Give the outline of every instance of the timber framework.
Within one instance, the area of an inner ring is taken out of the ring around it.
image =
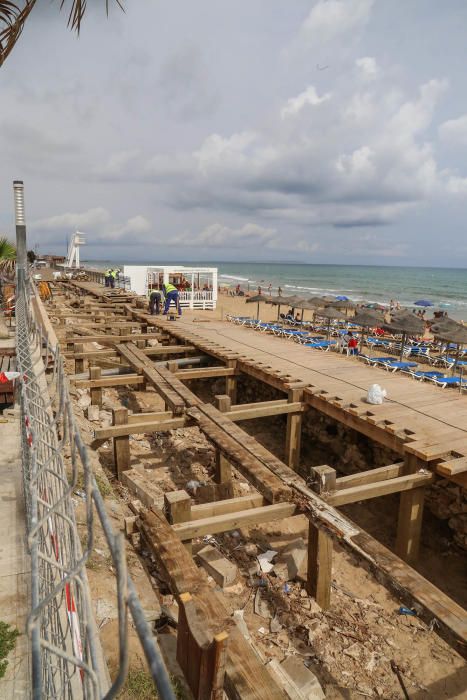
[[[113,425],[95,430],[95,440],[112,440],[115,475],[121,482],[130,468],[130,435],[167,431],[187,426],[197,426],[217,451],[211,503],[192,505],[190,495],[184,490],[165,493],[164,508],[139,508],[130,527],[140,532],[177,599],[180,609],[176,655],[195,698],[221,698],[224,691],[229,698],[284,698],[284,692],[231,618],[221,592],[212,593],[203,571],[195,565],[190,549],[193,538],[304,514],[309,522],[306,592],[324,609],[330,607],[333,540],[348,550],[408,607],[415,607],[420,618],[433,625],[441,637],[466,657],[467,623],[465,610],[411,567],[418,557],[426,488],[440,477],[467,487],[467,457],[466,408],[459,416],[459,405],[452,421],[419,412],[423,397],[414,396],[411,405],[368,406],[359,397],[362,392],[348,387],[337,377],[299,370],[283,359],[249,348],[244,329],[235,329],[219,343],[208,324],[175,323],[147,314],[132,293],[105,291],[94,282],[63,282],[49,313],[59,321],[53,330],[45,309],[40,310],[45,327],[59,335],[66,357],[74,362],[74,375],[69,378],[78,388],[90,390],[91,409],[102,405],[102,388],[152,386],[166,404],[164,412],[132,413],[123,405],[113,411]],[[397,462],[341,478],[326,464],[312,468],[306,480],[298,473],[303,416],[311,407],[398,454]],[[396,493],[401,494],[394,553],[339,512],[339,506]],[[280,415],[286,415],[285,460],[279,459],[240,426],[244,420]],[[243,404],[238,395],[238,380],[243,374],[281,392],[282,398]],[[186,386],[187,380],[224,378],[225,392],[216,396],[215,405],[205,402]],[[252,486],[252,495],[233,498],[232,469],[237,470]],[[103,349],[88,349],[88,343],[99,343]],[[372,371],[360,365],[355,370],[362,373]]]

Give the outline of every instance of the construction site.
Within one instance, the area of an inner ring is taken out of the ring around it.
[[[42,358],[47,368],[49,353],[59,353],[64,363],[74,419],[95,484],[75,467],[74,445],[64,451],[79,535],[83,546],[91,607],[111,684],[124,670],[157,678],[161,670],[150,664],[135,623],[124,623],[115,563],[106,553],[106,527],[95,517],[92,546],[88,548],[92,488],[98,488],[113,529],[124,534],[126,564],[172,687],[159,697],[269,699],[274,698],[463,698],[467,690],[466,639],[465,533],[462,518],[448,514],[464,512],[467,477],[467,397],[393,375],[383,378],[391,399],[380,405],[367,405],[365,392],[374,379],[375,370],[337,353],[320,353],[230,324],[212,312],[191,310],[178,317],[148,315],[146,299],[126,290],[103,288],[98,275],[90,272],[87,281],[57,280],[42,302],[37,292],[31,301],[36,321],[43,334]],[[115,697],[158,697],[150,691],[124,691]],[[125,662],[116,640],[126,635]],[[56,697],[82,697],[72,691]]]

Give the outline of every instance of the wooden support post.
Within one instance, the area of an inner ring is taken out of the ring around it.
[[[122,472],[130,468],[130,455],[129,436],[126,435],[113,438],[114,462],[116,475],[119,481],[121,479]],[[128,409],[123,407],[112,410],[113,416],[113,425],[124,425],[128,423]]]
[[[395,551],[398,556],[411,565],[417,560],[419,552],[426,486],[421,487],[400,493],[398,522]],[[412,474],[416,472],[426,464],[414,455],[406,453],[403,474]]]
[[[216,452],[216,460],[214,480],[219,484],[230,482],[232,479],[232,468],[230,463],[217,447]],[[215,404],[218,410],[224,413],[229,413],[231,410],[231,397],[227,395],[215,395]]]
[[[312,486],[314,491],[319,494],[332,492],[336,490],[336,470],[326,465],[316,467],[312,467],[310,471],[312,480]]]
[[[231,403],[236,403],[237,399],[237,376],[227,376],[226,379],[226,395],[230,396]],[[233,359],[234,360],[227,360],[226,367],[236,369],[237,365],[237,360]]]
[[[191,521],[191,497],[185,490],[176,490],[178,491],[168,492],[164,494],[164,500],[165,510],[167,514],[167,519],[171,525]],[[185,540],[183,544],[191,555],[192,550],[192,540]]]
[[[313,597],[322,609],[326,609],[330,606],[332,571],[332,554],[333,550],[332,539],[322,530],[318,528],[310,521],[309,523],[308,544],[308,564],[306,589],[309,595]]]
[[[178,369],[178,364],[175,360],[171,360],[167,362],[167,367],[169,371],[173,373],[177,371]]]
[[[288,414],[287,421],[285,455],[285,460],[287,465],[295,470],[298,470],[300,459],[301,431],[302,423],[302,413],[296,414]],[[288,398],[288,403],[301,402],[303,395],[303,389],[289,389]]]
[[[91,405],[96,405],[100,407],[102,406],[102,387],[91,387],[90,392],[91,401]],[[99,380],[101,377],[101,368],[96,366],[92,366],[89,371],[90,377],[90,381],[95,380]]]
[[[79,374],[84,372],[84,364],[85,360],[81,358],[77,358],[79,359],[75,359],[75,365],[74,370],[75,374]],[[77,353],[83,353],[84,351],[84,344],[83,344],[77,343],[79,344],[74,344],[74,352]]]

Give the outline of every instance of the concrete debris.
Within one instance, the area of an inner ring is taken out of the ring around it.
[[[97,405],[89,405],[86,410],[86,418],[90,421],[99,421],[100,417],[100,413],[99,406]]]
[[[271,563],[274,558],[278,552],[274,550],[268,550],[260,554],[257,557],[262,573],[270,573],[274,569],[274,565]]]
[[[314,674],[304,664],[301,659],[294,656],[289,656],[281,663],[274,659],[268,664],[268,668],[272,671],[281,684],[287,697],[291,700],[323,700],[325,696],[324,692],[319,682]]]
[[[200,550],[197,555],[200,562],[203,567],[219,586],[223,588],[233,583],[238,575],[238,571],[237,566],[226,558],[213,546],[207,545]]]
[[[293,541],[283,549],[278,559],[278,563],[285,563],[288,571],[287,580],[291,581],[300,578],[306,579],[307,553],[307,547],[303,538],[300,537]]]
[[[78,400],[77,405],[83,410],[87,409],[91,404],[91,399],[89,395],[87,394],[83,394]]]
[[[244,609],[239,609],[234,611],[233,618],[239,629],[242,634],[247,641],[250,640],[250,634],[248,630],[247,626],[244,620]]]
[[[258,588],[255,595],[254,600],[254,612],[261,617],[268,619],[272,619],[272,614],[269,605],[268,601],[264,598],[262,592],[260,588]]]

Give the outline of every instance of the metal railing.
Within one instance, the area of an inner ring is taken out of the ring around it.
[[[149,669],[162,700],[174,700],[173,690],[156,641],[147,623],[132,582],[127,572],[122,535],[113,532],[74,415],[59,347],[52,349],[32,314],[30,299],[37,292],[28,276],[18,275],[16,305],[16,334],[18,369],[20,373],[20,391],[22,459],[27,517],[28,543],[31,559],[31,607],[27,627],[31,644],[32,666],[32,697],[36,700],[51,698],[64,700],[115,698],[124,684],[128,668],[128,614],[130,614],[145,653]],[[96,518],[102,527],[115,571],[117,593],[119,668],[117,677],[110,683],[94,619],[85,565],[93,549]],[[79,537],[72,498],[79,477],[85,497],[85,537]]]

